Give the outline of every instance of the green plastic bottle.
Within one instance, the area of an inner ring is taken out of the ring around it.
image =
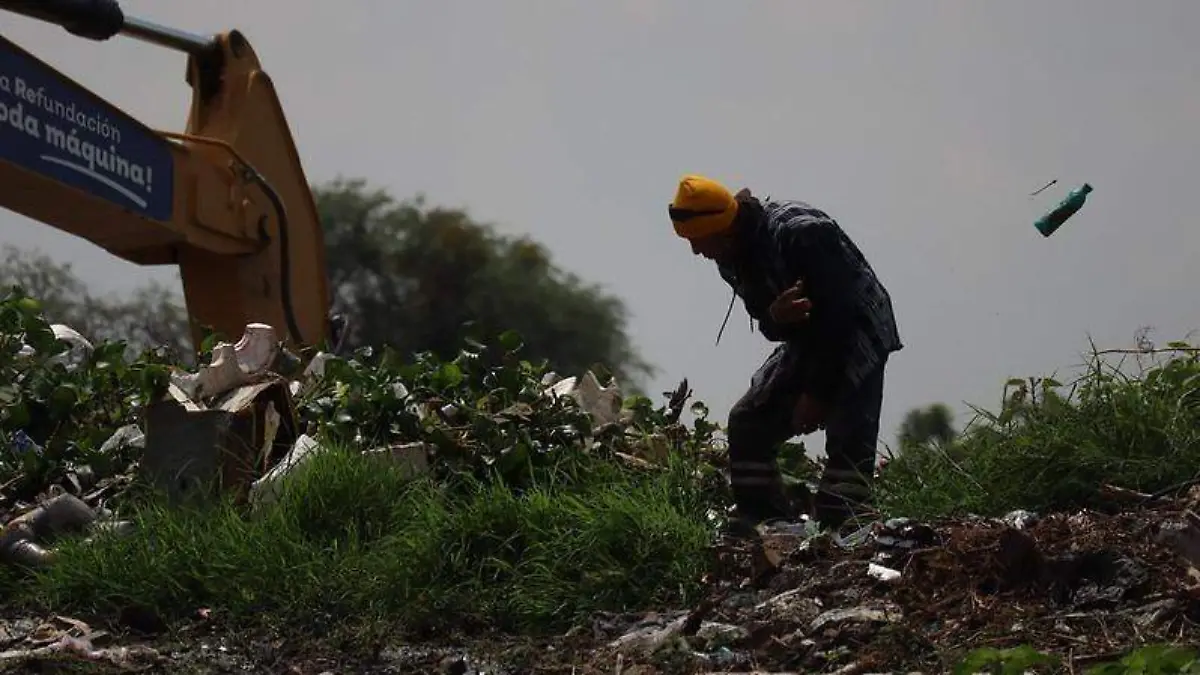
[[[1035,222],[1035,227],[1044,237],[1048,237],[1056,231],[1061,225],[1084,205],[1088,194],[1094,189],[1086,183],[1073,191],[1051,211]]]

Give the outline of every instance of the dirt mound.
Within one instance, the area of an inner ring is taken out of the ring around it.
[[[972,519],[925,524],[900,519],[877,524],[847,539],[785,531],[764,533],[761,540],[726,546],[719,551],[725,576],[712,582],[712,597],[691,613],[650,627],[637,625],[595,652],[597,672],[613,672],[618,660],[627,672],[699,672],[725,670],[828,672],[948,672],[966,652],[982,647],[1002,648],[1029,645],[1080,666],[1114,660],[1136,645],[1155,642],[1196,643],[1200,640],[1200,595],[1193,548],[1200,542],[1200,520],[1186,502],[1116,514],[1084,513],[1038,518],[1018,512],[1000,520]]]

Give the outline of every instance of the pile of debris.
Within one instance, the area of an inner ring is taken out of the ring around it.
[[[1180,500],[1113,490],[1112,498],[1134,503],[1132,508],[1044,516],[1019,511],[999,519],[971,518],[922,523],[901,519],[870,523],[845,536],[820,531],[810,522],[762,530],[752,539],[721,541],[713,546],[714,564],[706,597],[698,606],[640,616],[603,615],[536,650],[522,650],[520,671],[588,673],[801,672],[949,672],[966,653],[979,648],[1027,647],[1062,658],[1072,669],[1116,660],[1137,644],[1200,642],[1200,488]],[[145,425],[120,428],[107,445],[139,448],[138,470],[175,502],[218,491],[257,506],[271,501],[290,472],[322,449],[315,432],[303,426],[292,402],[320,382],[329,357],[320,354],[303,367],[281,347],[271,326],[252,324],[238,343],[218,345],[211,363],[194,373],[175,371],[164,396],[145,407]],[[17,504],[0,536],[0,558],[29,567],[53,564],[55,536],[86,529],[94,536],[133,531],[106,508],[110,499],[129,485],[129,476],[95,476],[78,466],[36,504]],[[587,374],[563,380],[551,375],[541,383],[547,397],[570,396],[592,417],[594,432],[628,423],[619,389]],[[360,672],[425,672],[446,667],[468,673],[461,650],[440,648],[383,650],[378,671],[366,663]],[[8,655],[70,650],[98,660],[127,660],[131,653],[100,651],[95,634],[30,636]],[[430,470],[432,450],[420,441],[366,450],[419,473]],[[503,641],[466,648],[501,672],[517,656],[512,643]],[[666,436],[649,434],[636,454],[622,455],[623,460],[652,466],[669,447]],[[82,337],[56,327],[55,333],[73,345],[63,364],[79,363],[91,348]],[[688,393],[685,381],[669,406],[677,416]]]
[[[926,524],[900,519],[871,524],[844,538],[802,526],[762,531],[758,539],[718,546],[723,573],[711,581],[711,595],[693,610],[624,620],[618,617],[599,619],[588,629],[605,644],[593,653],[595,672],[624,673],[727,671],[876,673],[885,672],[949,672],[966,653],[982,647],[1002,649],[1028,646],[1078,668],[1117,660],[1134,647],[1147,643],[1198,644],[1200,633],[1200,489],[1194,489],[1186,501],[1153,500],[1148,507],[1112,514],[1089,512],[1045,516],[1018,511],[1000,519],[975,518]]]
[[[109,532],[126,535],[132,532],[132,524],[117,520],[107,505],[133,483],[136,473],[174,505],[220,495],[258,508],[275,500],[288,475],[322,450],[317,429],[300,419],[295,403],[322,383],[331,354],[317,353],[305,366],[281,344],[272,325],[251,323],[237,342],[216,344],[209,362],[193,372],[174,368],[164,394],[141,410],[144,428],[131,424],[117,430],[99,452],[109,458],[123,448],[135,449],[139,458],[128,471],[98,477],[90,466],[71,466],[62,482],[49,485],[33,503],[11,502],[0,485],[0,522],[8,523],[0,532],[0,561],[26,566],[44,566],[53,563],[52,541],[64,535],[90,530],[97,536]],[[590,370],[581,377],[562,378],[551,372],[542,382],[546,398],[569,397],[588,414],[597,430],[623,422],[623,397],[615,381],[604,387]],[[429,472],[434,449],[422,442],[408,442],[363,449],[365,455],[384,458],[414,476]],[[91,342],[68,326],[53,323],[50,330],[69,348],[46,362],[72,370],[86,364],[95,349]],[[17,452],[41,452],[35,441],[18,432]],[[652,464],[642,457],[622,456],[631,463]],[[453,411],[427,411],[422,408],[419,413],[449,416]],[[657,458],[650,443],[646,456],[665,460],[665,450]],[[20,354],[25,358],[36,354],[27,344]]]

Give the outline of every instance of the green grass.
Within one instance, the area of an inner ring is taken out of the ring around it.
[[[880,486],[880,505],[890,514],[924,517],[969,513],[993,516],[1018,507],[1038,511],[1065,510],[1111,505],[1097,490],[1105,484],[1151,493],[1169,489],[1200,474],[1200,359],[1184,345],[1176,345],[1180,350],[1171,357],[1132,370],[1125,364],[1111,362],[1096,354],[1078,380],[1068,385],[1035,378],[1032,382],[1010,381],[1009,387],[1024,389],[1024,394],[1007,395],[999,413],[980,412],[979,420],[949,444],[930,443],[908,447],[886,467]]]
[[[542,471],[533,486],[518,492],[498,482],[466,481],[447,489],[427,480],[410,481],[386,465],[353,452],[331,450],[296,474],[277,504],[249,517],[228,503],[202,510],[173,510],[151,505],[138,510],[139,535],[91,543],[65,542],[56,566],[20,581],[9,575],[4,591],[8,598],[64,612],[94,612],[111,616],[129,606],[149,607],[168,620],[190,616],[204,606],[240,623],[270,617],[315,631],[385,623],[414,631],[475,626],[531,632],[560,629],[597,610],[642,610],[694,601],[706,563],[711,531],[705,520],[706,503],[684,463],[677,462],[664,472],[639,474],[593,459],[570,476]]]

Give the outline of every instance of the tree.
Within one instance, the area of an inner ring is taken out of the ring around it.
[[[957,432],[953,426],[953,414],[947,405],[940,403],[936,403],[923,408],[914,408],[907,413],[898,432],[898,440],[901,448],[925,444],[931,441],[946,443],[952,440],[957,436]]]
[[[6,243],[0,261],[0,286],[18,285],[41,302],[45,314],[50,321],[68,325],[93,341],[110,340],[124,340],[136,349],[152,346],[160,346],[170,350],[186,361],[191,351],[191,341],[186,313],[179,295],[158,282],[152,282],[137,289],[128,297],[98,296],[89,293],[87,285],[75,273],[70,264],[61,264],[39,251],[25,251]]]
[[[600,363],[626,385],[636,387],[640,378],[654,372],[636,351],[626,333],[627,311],[621,300],[555,266],[545,248],[527,237],[504,237],[487,224],[475,222],[462,210],[426,206],[422,197],[398,202],[382,190],[368,187],[364,180],[336,180],[313,189],[325,233],[328,271],[336,311],[351,319],[345,341],[348,348],[389,345],[402,352],[431,351],[446,358],[457,351],[468,336],[488,338],[512,329],[524,337],[523,357],[535,361],[546,360],[557,372],[577,374]],[[142,287],[130,298],[92,297],[68,265],[57,265],[47,256],[8,247],[0,269],[0,284],[18,283],[45,303],[47,317],[95,338],[121,338],[137,346],[167,344],[187,353],[190,342],[181,299],[160,285]]]
[[[327,258],[336,309],[352,316],[348,339],[352,346],[389,344],[405,352],[429,350],[446,357],[458,349],[467,333],[490,336],[512,329],[523,335],[526,358],[547,359],[553,368],[565,373],[579,373],[599,362],[629,385],[653,369],[638,356],[626,335],[627,313],[621,300],[555,266],[545,248],[527,237],[503,237],[488,225],[475,222],[460,209],[427,208],[421,196],[402,203],[358,180],[338,180],[314,190],[326,235]]]

